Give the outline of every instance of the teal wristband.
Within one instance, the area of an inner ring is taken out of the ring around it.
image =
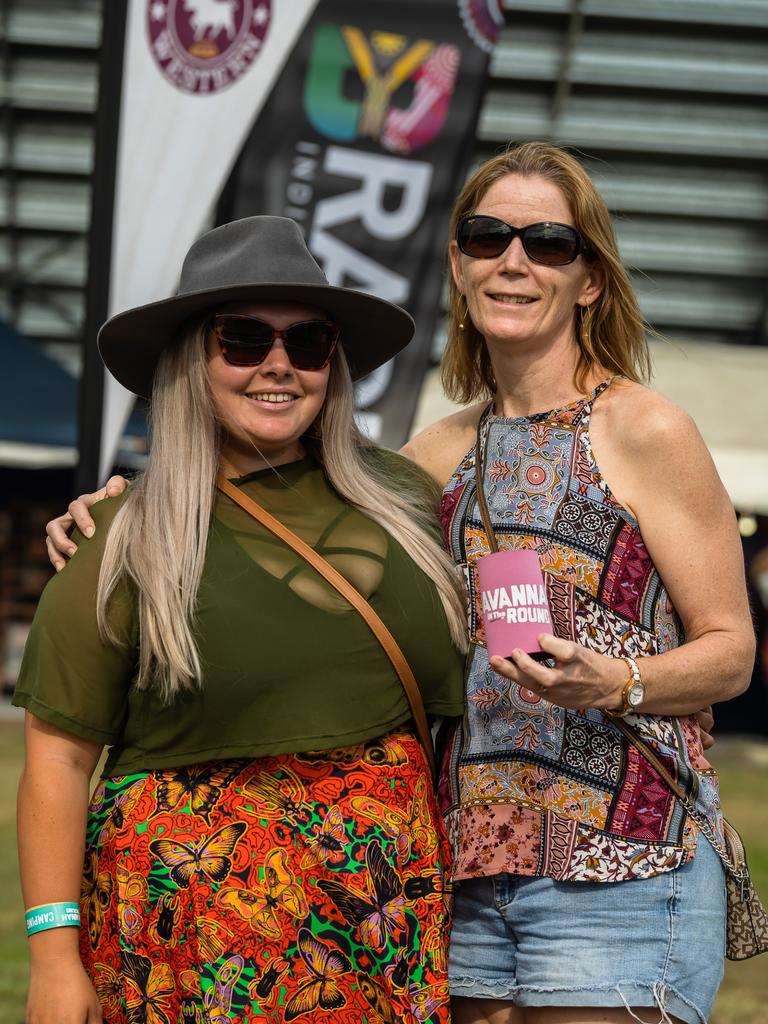
[[[80,927],[80,910],[78,903],[61,902],[52,904],[42,905],[30,909],[25,915],[27,933],[28,937],[40,931],[63,927]]]

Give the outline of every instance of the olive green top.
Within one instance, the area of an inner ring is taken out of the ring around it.
[[[110,776],[218,759],[328,749],[376,737],[410,719],[410,709],[399,678],[364,620],[306,562],[230,500],[218,492],[198,601],[195,634],[203,668],[203,685],[164,704],[154,687],[138,690],[133,684],[137,665],[138,613],[128,583],[122,585],[110,607],[113,624],[126,642],[121,648],[102,644],[96,628],[95,597],[105,537],[123,498],[105,499],[92,509],[97,527],[93,540],[78,537],[78,550],[64,570],[50,580],[42,596],[28,640],[13,702],[65,731],[111,748],[103,775]],[[428,713],[455,716],[463,712],[463,660],[452,646],[442,605],[432,583],[387,531],[345,503],[329,485],[320,466],[310,456],[274,470],[264,470],[233,481],[323,555],[365,595],[397,639],[417,679]],[[426,486],[420,471],[405,459],[388,453],[386,464],[411,486]]]

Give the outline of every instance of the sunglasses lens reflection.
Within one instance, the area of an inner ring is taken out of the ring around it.
[[[465,220],[460,227],[459,238],[459,245],[463,252],[477,258],[492,258],[500,255],[508,246],[511,240],[511,230],[508,224],[495,218],[485,217],[476,217]]]
[[[542,264],[553,266],[565,265],[574,261],[579,252],[579,237],[574,230],[565,225],[555,224],[533,225],[523,236],[523,244],[526,252],[531,259]]]
[[[565,265],[574,261],[580,252],[580,236],[576,230],[567,225],[552,223],[542,223],[530,225],[518,231],[505,222],[493,217],[476,216],[466,218],[460,223],[457,239],[460,250],[471,257],[483,259],[498,257],[507,249],[514,236],[519,233],[526,255],[535,262],[551,266]]]

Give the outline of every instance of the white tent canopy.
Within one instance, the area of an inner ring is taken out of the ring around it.
[[[654,373],[652,386],[687,411],[695,420],[712,454],[719,473],[734,504],[739,511],[768,514],[768,430],[766,426],[766,404],[768,400],[768,349],[748,346],[670,341],[658,341],[651,344]],[[412,433],[459,408],[442,395],[438,370],[434,369],[428,374],[423,387]]]

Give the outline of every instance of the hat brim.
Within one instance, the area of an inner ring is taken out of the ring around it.
[[[183,323],[195,314],[225,303],[241,301],[293,302],[321,308],[340,327],[340,342],[348,362],[353,380],[360,379],[392,358],[410,342],[415,329],[414,321],[406,311],[390,302],[362,292],[330,285],[276,282],[215,288],[176,296],[131,309],[116,315],[104,324],[98,333],[98,348],[106,367],[124,388],[144,398],[150,398],[155,369],[161,353],[172,342]]]

